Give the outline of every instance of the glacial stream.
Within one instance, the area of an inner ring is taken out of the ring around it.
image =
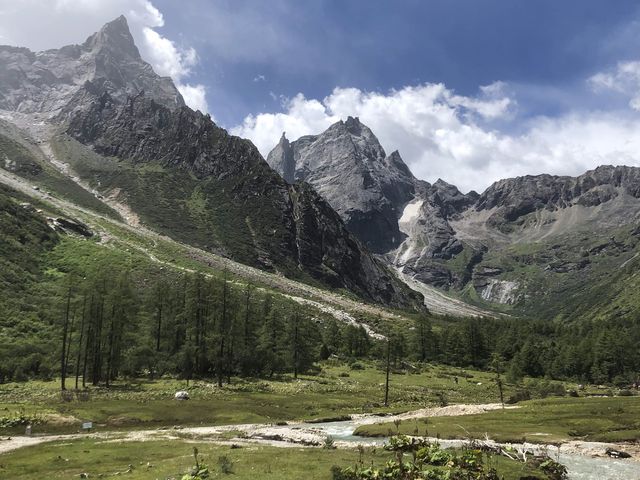
[[[640,480],[640,462],[627,459],[614,459],[606,457],[595,457],[579,454],[560,452],[559,456],[555,447],[551,446],[545,448],[550,456],[567,467],[570,480]],[[300,428],[314,430],[327,436],[331,436],[337,444],[350,444],[355,445],[359,444],[369,446],[385,444],[386,438],[374,438],[355,436],[354,431],[359,425],[357,421],[347,421],[307,424],[300,425]],[[462,447],[466,442],[462,440],[445,440],[440,439],[439,442],[444,448]],[[541,448],[531,444],[527,444],[528,449]]]

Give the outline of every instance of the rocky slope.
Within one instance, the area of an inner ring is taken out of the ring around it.
[[[27,149],[37,148],[44,152],[36,156],[65,162],[62,168],[89,185],[97,196],[110,198],[126,205],[147,225],[180,240],[270,270],[351,291],[369,300],[400,308],[420,308],[420,295],[407,288],[384,264],[367,252],[345,227],[340,218],[322,198],[306,185],[290,186],[271,170],[251,142],[232,136],[214,124],[210,117],[187,108],[171,80],[157,76],[149,65],[142,60],[130,34],[124,17],[120,17],[89,38],[84,44],[38,53],[12,47],[0,47],[0,108],[5,110],[4,119],[26,128],[23,133],[34,137]],[[0,156],[14,155],[7,150]]]
[[[634,265],[638,257],[638,224],[640,220],[640,168],[604,165],[577,177],[542,175],[500,180],[481,194],[460,192],[456,187],[440,180],[432,184],[414,179],[396,151],[392,155],[397,161],[389,161],[374,134],[356,119],[349,118],[346,122],[339,122],[320,135],[303,137],[291,143],[284,137],[268,157],[269,164],[289,181],[306,180],[316,187],[343,218],[348,228],[362,240],[370,243],[375,239],[376,250],[416,288],[417,282],[451,291],[478,305],[516,312],[529,313],[546,300],[549,316],[565,310],[569,313],[580,303],[591,305],[591,298],[598,297],[604,306],[616,293],[607,293],[603,281],[614,267]],[[370,215],[364,233],[353,219]],[[567,301],[567,289],[571,290],[573,301]],[[592,285],[600,285],[596,296]]]
[[[157,76],[149,64],[142,59],[130,33],[125,17],[121,16],[103,27],[100,31],[91,36],[82,45],[71,45],[55,50],[36,52],[20,47],[0,46],[0,109],[27,113],[44,113],[54,116],[64,107],[90,82],[95,90],[108,92],[122,102],[127,96],[143,91],[158,102],[168,107],[184,107],[184,101],[170,78]]]
[[[381,253],[396,247],[401,243],[403,236],[398,227],[398,207],[407,203],[414,195],[417,182],[397,152],[387,155],[372,132],[356,118],[349,117],[346,121],[337,122],[320,135],[303,137],[290,143],[284,134],[276,148],[267,156],[267,162],[289,183],[304,181],[312,185],[333,207],[341,216],[349,229],[374,252]],[[380,235],[381,230],[387,234]]]

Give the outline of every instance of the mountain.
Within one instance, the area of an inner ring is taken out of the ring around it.
[[[360,122],[358,118],[348,117],[346,121],[337,122],[320,135],[303,137],[290,143],[283,134],[279,143],[267,158],[267,162],[289,183],[304,181],[312,185],[332,206],[342,217],[349,230],[374,252],[381,253],[398,246],[404,238],[398,227],[398,206],[404,205],[414,196],[417,182],[397,152],[387,155],[371,130]]]
[[[442,180],[430,184],[415,178],[396,152],[387,157],[374,134],[358,120],[351,117],[333,125],[323,133],[289,142],[284,136],[268,157],[268,163],[288,181],[304,180],[312,184],[342,216],[348,228],[364,242],[370,245],[413,286],[435,286],[480,307],[517,314],[551,317],[575,317],[579,312],[607,316],[613,309],[629,314],[639,309],[628,286],[635,285],[627,272],[639,263],[640,251],[640,168],[604,165],[577,177],[542,175],[499,180],[481,194],[472,191],[466,194]],[[366,217],[365,228],[357,221]]]
[[[127,96],[143,91],[157,102],[171,108],[183,107],[185,102],[170,78],[157,76],[149,64],[142,59],[131,35],[125,17],[121,16],[103,27],[100,31],[91,36],[81,45],[69,45],[57,50],[49,50],[42,52],[33,52],[26,48],[6,46],[0,46],[0,108],[23,113],[44,113],[55,116],[90,84],[93,89],[106,92],[123,102]]]
[[[158,76],[140,56],[124,17],[119,17],[81,44],[35,53],[23,48],[0,47],[0,108],[4,109],[0,126],[0,155],[5,169],[28,178],[46,177],[54,193],[93,208],[99,199],[104,210],[160,232],[178,240],[259,267],[329,287],[348,290],[368,300],[400,308],[421,308],[420,295],[407,288],[386,265],[367,251],[345,227],[339,215],[307,184],[289,185],[271,170],[251,142],[228,134],[208,117],[187,107],[171,79]],[[24,164],[36,165],[27,176]],[[83,195],[74,190],[79,185],[85,189]]]

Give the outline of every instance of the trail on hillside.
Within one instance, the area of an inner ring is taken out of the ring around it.
[[[341,322],[362,325],[369,334],[374,337],[380,336],[367,324],[357,321],[351,313],[358,312],[388,320],[398,320],[402,317],[383,308],[361,302],[278,275],[269,273],[199,249],[176,241],[153,231],[141,224],[132,225],[112,219],[35,188],[25,180],[5,170],[0,167],[0,182],[29,196],[49,203],[74,218],[82,213],[84,221],[94,230],[101,231],[100,227],[94,223],[98,220],[125,229],[150,240],[154,243],[163,242],[176,246],[188,253],[191,258],[209,267],[219,270],[226,270],[252,283],[264,285],[277,291],[298,303],[313,305],[328,313]],[[148,248],[144,247],[129,239],[117,237],[117,241],[121,242],[145,254],[152,261],[182,271],[194,273],[194,270],[160,259]]]

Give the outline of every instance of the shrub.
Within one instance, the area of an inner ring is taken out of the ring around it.
[[[547,475],[550,480],[563,480],[568,478],[567,468],[563,465],[549,458],[548,458],[540,464],[541,470]]]
[[[531,394],[529,390],[518,390],[512,395],[511,395],[505,403],[510,404],[514,404],[523,401],[530,400],[531,398]]]
[[[335,443],[333,437],[329,435],[330,436],[325,437],[324,441],[323,442],[323,448],[326,449],[335,449]]]
[[[233,472],[233,463],[229,457],[225,455],[223,455],[218,458],[218,465],[220,469],[223,474],[232,474]]]

